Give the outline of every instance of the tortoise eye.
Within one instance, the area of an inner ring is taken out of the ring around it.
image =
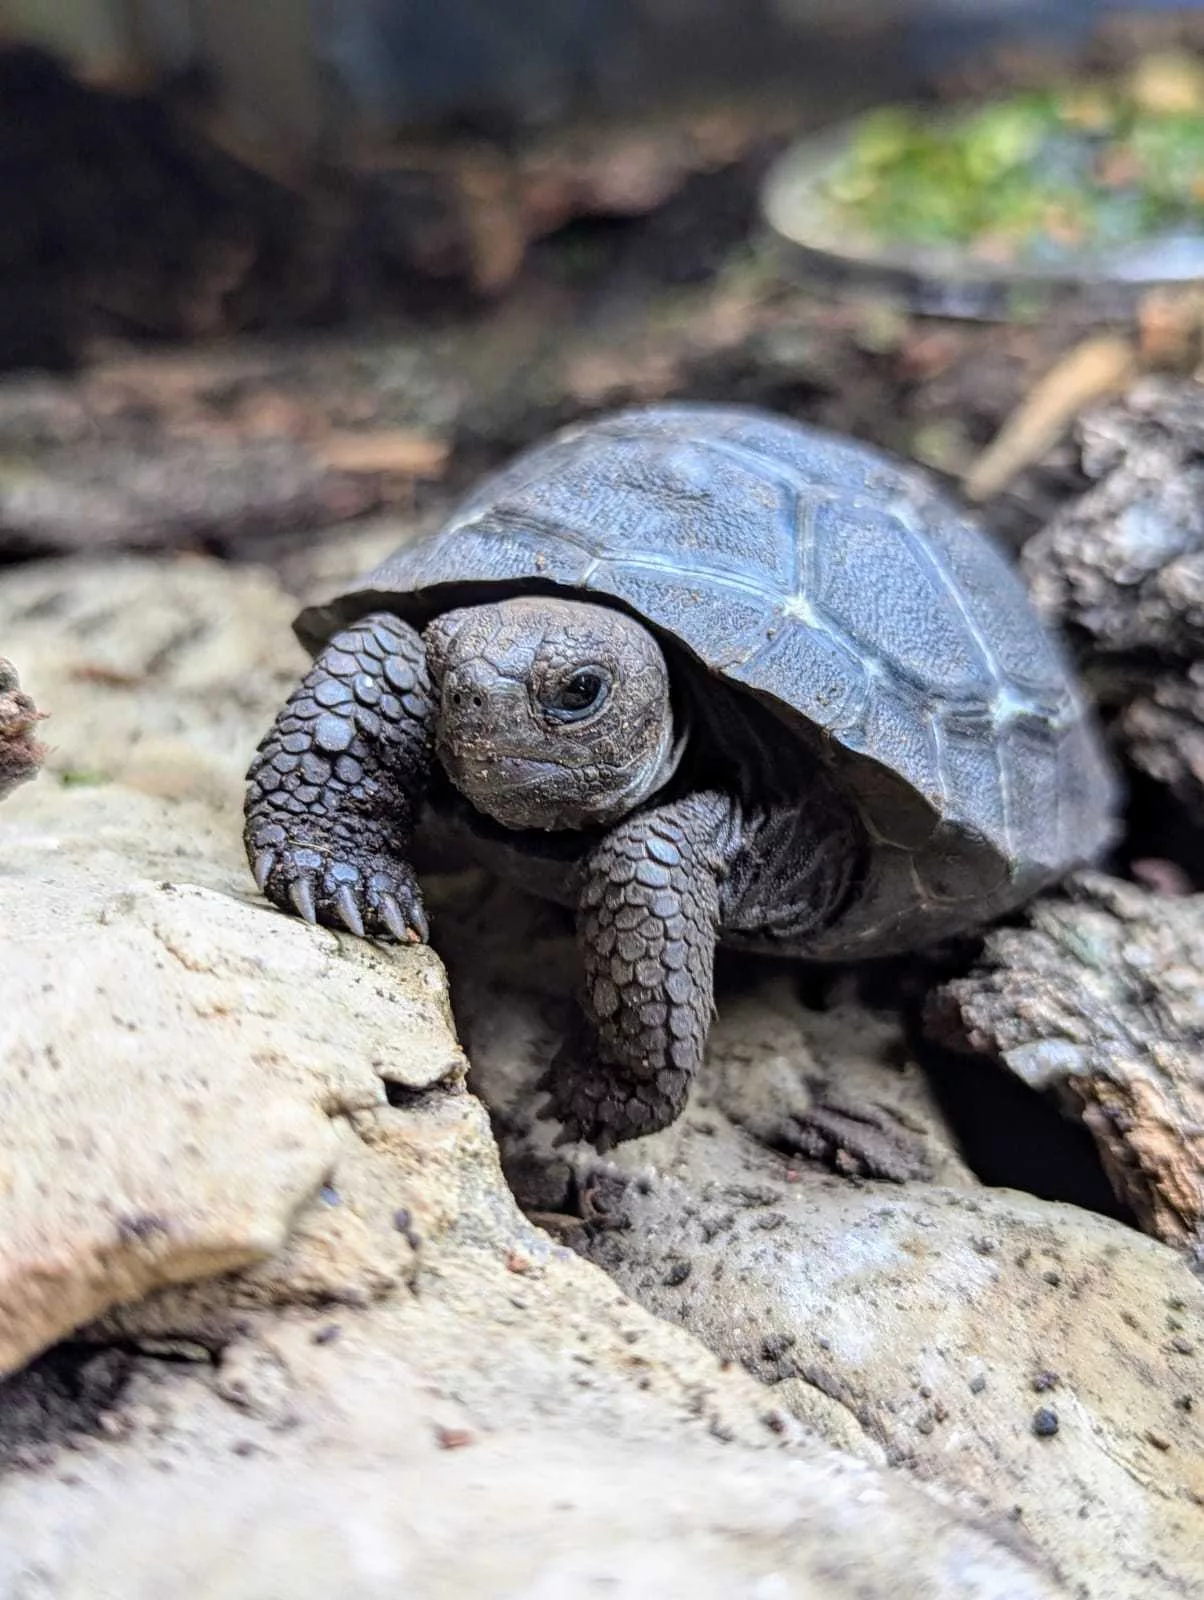
[[[609,691],[609,681],[600,668],[587,667],[578,670],[554,687],[543,702],[546,710],[558,720],[573,721],[582,719],[598,709],[605,700]]]

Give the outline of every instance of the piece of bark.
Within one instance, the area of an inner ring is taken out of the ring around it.
[[[926,1008],[926,1030],[938,1044],[995,1058],[1034,1089],[1053,1091],[1067,1114],[1081,1119],[1094,1138],[1109,1179],[1147,1232],[1204,1260],[1204,985],[1204,895],[1162,896],[1093,872],[1071,881],[1067,898],[1047,897],[1032,905],[1026,926],[992,932],[974,970],[937,990]]]
[[[1083,419],[1079,431],[1082,470],[1096,486],[1064,509],[1024,550],[1024,567],[1034,599],[1044,613],[1087,638],[1096,651],[1117,654],[1144,652],[1183,661],[1193,661],[1204,649],[1204,386],[1192,381],[1150,379],[1137,386],[1122,402],[1098,409]]]
[[[1168,673],[1154,682],[1149,693],[1130,702],[1120,719],[1119,728],[1129,756],[1136,767],[1169,790],[1196,826],[1204,828],[1204,662],[1192,663],[1182,675]]]
[[[6,658],[0,656],[0,800],[20,784],[35,777],[45,757],[45,749],[34,737],[35,728],[45,714],[38,711],[32,699],[21,690],[15,668]]]

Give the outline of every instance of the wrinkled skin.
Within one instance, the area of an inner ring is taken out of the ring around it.
[[[552,1065],[545,1084],[565,1138],[587,1138],[600,1149],[665,1126],[677,1117],[704,1052],[711,1018],[714,949],[721,930],[786,943],[831,920],[849,892],[855,822],[829,806],[779,802],[761,809],[722,787],[682,785],[679,771],[688,730],[675,726],[668,665],[652,633],[618,610],[576,601],[523,597],[442,614],[420,633],[388,612],[370,615],[331,638],[264,738],[248,775],[245,842],[257,882],[272,902],[309,920],[402,940],[425,940],[428,928],[408,854],[436,761],[465,800],[504,829],[584,834],[573,882],[582,965],[581,1025]]]

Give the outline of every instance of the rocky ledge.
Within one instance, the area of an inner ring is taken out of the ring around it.
[[[966,1164],[894,1013],[839,985],[817,1009],[790,974],[731,977],[705,1078],[680,1124],[603,1162],[583,1151],[557,1153],[530,1119],[528,1090],[556,1029],[566,945],[554,916],[450,880],[437,898],[459,1032],[436,954],[377,947],[273,914],[255,894],[240,853],[241,777],[252,747],[302,660],[287,628],[294,604],[267,573],[184,557],[33,564],[5,576],[0,637],[47,720],[45,769],[0,810],[0,1037],[0,1596],[297,1595],[640,1595],[1152,1600],[1204,1593],[1204,1294],[1183,1250],[1091,1212],[980,1184]],[[1023,972],[997,944],[974,990],[951,988],[941,1014],[960,1042],[1079,1085],[1087,1069],[1034,1051],[1051,1013],[1032,1014],[1024,1038],[1005,1033],[990,961]],[[1198,1216],[1157,1162],[1128,1192],[1182,1245]],[[1089,888],[1098,937],[1144,950],[1143,910],[1118,890]],[[1020,950],[1048,995],[1072,979],[1046,952],[1038,920]],[[1113,1053],[1146,1048],[1131,1027],[1135,958]],[[1199,903],[1183,900],[1172,940],[1199,939]],[[1165,1061],[1153,1089],[1185,1080]]]

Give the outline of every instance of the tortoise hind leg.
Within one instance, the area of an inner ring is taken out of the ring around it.
[[[400,940],[426,940],[427,927],[417,883],[407,858],[418,809],[432,767],[435,706],[420,635],[399,618],[379,612],[337,634],[317,658],[261,743],[247,776],[244,841],[256,882],[271,902],[310,921],[343,926],[358,935],[390,935]]]

